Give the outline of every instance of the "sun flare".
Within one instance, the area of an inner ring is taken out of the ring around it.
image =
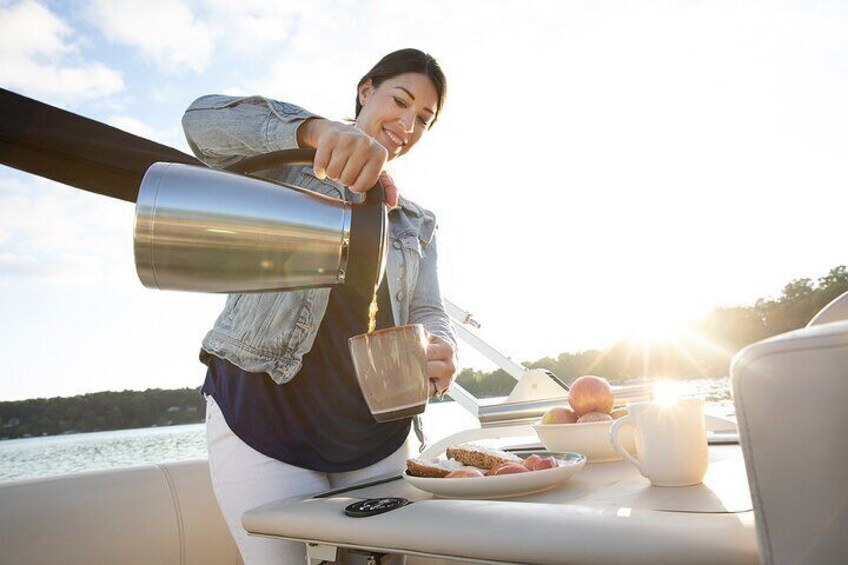
[[[659,380],[652,383],[652,394],[654,401],[662,405],[670,405],[685,396],[686,393],[684,384],[679,382],[668,380]]]

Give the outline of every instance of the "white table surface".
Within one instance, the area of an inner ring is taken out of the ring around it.
[[[299,498],[283,500],[250,511],[243,516],[244,527],[253,534],[338,546],[462,559],[512,563],[757,563],[756,531],[741,449],[735,445],[710,446],[710,464],[704,484],[687,487],[654,487],[631,466],[623,461],[591,464],[557,487],[545,492],[513,498],[493,500],[442,499],[416,489],[402,479],[322,498]],[[401,496],[415,503],[384,514],[365,518],[345,517],[344,508],[358,499]]]

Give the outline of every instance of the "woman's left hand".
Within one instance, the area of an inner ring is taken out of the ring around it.
[[[398,189],[393,179],[386,171],[382,171],[380,175],[379,179],[384,189],[384,192],[386,196],[386,202],[390,209],[396,208],[397,204],[389,204],[393,202],[397,203],[399,194]]]
[[[441,395],[448,391],[453,381],[456,370],[455,353],[452,344],[443,338],[433,334],[428,334],[427,357],[427,374],[429,378],[430,396]]]

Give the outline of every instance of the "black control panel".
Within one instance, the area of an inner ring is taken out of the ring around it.
[[[390,497],[386,498],[373,498],[364,500],[348,505],[345,509],[345,515],[352,517],[359,518],[372,516],[388,512],[407,505],[411,503],[408,499],[397,497]]]

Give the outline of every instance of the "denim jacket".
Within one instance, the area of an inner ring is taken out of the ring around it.
[[[203,351],[228,360],[246,371],[267,373],[279,384],[290,381],[301,367],[303,357],[311,348],[327,307],[330,289],[321,288],[281,292],[229,294],[224,309],[202,342]],[[246,157],[280,150],[297,148],[297,128],[308,118],[319,117],[297,106],[260,97],[235,97],[212,95],[199,98],[187,110],[182,121],[187,141],[197,157],[213,168],[230,166]],[[436,220],[432,213],[401,197],[398,206],[389,213],[389,240],[386,273],[394,319],[398,325],[420,323],[431,333],[443,337],[456,347],[455,336],[442,302],[437,275]],[[361,199],[339,183],[315,178],[311,167],[299,166],[267,171],[258,175],[349,201]]]

